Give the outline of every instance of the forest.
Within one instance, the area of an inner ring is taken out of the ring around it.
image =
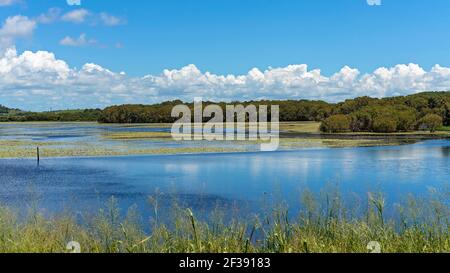
[[[43,121],[52,122],[79,122],[96,121],[100,118],[102,111],[101,109],[93,109],[71,110],[56,111],[46,112],[29,112],[23,111],[16,109],[10,109],[4,106],[0,105],[0,122],[32,122]]]
[[[414,131],[419,130],[434,131],[443,126],[450,126],[450,92],[425,92],[407,96],[402,96],[379,99],[378,98],[362,97],[351,99],[338,103],[328,103],[324,101],[294,100],[268,100],[224,103],[204,102],[204,107],[210,104],[218,104],[224,109],[227,104],[258,105],[280,105],[280,122],[309,121],[322,122],[321,131],[330,133],[345,132],[376,132],[385,133]],[[172,107],[184,103],[178,100],[151,105],[123,105],[107,107],[103,110],[99,109],[73,110],[46,112],[26,112],[15,109],[9,109],[0,105],[0,122],[11,121],[15,122],[34,121],[97,121],[101,123],[171,123],[179,119],[171,117]],[[188,104],[193,110],[193,103]]]
[[[323,123],[321,128],[323,132],[378,132],[385,133],[421,130],[434,131],[440,127],[450,125],[450,92],[426,92],[408,96],[402,96],[379,99],[367,97],[361,97],[334,104],[321,101],[295,100],[232,102],[228,104],[257,105],[280,105],[280,122],[307,121],[315,121]],[[104,123],[172,123],[177,119],[170,116],[173,106],[184,103],[180,101],[172,101],[154,105],[125,105],[109,107],[103,110],[98,121]],[[224,109],[226,103],[217,103]],[[205,101],[204,106],[213,103]],[[193,108],[193,104],[188,104],[189,108]]]

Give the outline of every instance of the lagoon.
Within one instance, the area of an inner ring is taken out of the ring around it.
[[[96,212],[114,195],[123,213],[134,204],[143,216],[150,216],[153,210],[148,201],[148,196],[157,194],[159,201],[159,208],[163,211],[169,208],[174,199],[182,205],[206,213],[218,208],[238,211],[247,215],[260,212],[264,208],[270,208],[276,203],[283,203],[293,212],[298,211],[301,193],[306,189],[317,193],[324,189],[337,188],[349,203],[359,202],[363,204],[368,192],[384,192],[388,204],[399,202],[408,194],[423,197],[431,192],[441,193],[448,189],[450,178],[450,140],[434,140],[409,145],[391,146],[339,148],[315,148],[265,153],[261,152],[221,153],[181,155],[153,155],[63,158],[43,158],[38,166],[35,159],[0,159],[0,204],[25,210],[35,206],[47,213],[58,213],[67,210],[78,213]]]

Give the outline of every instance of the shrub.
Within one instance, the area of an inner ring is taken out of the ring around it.
[[[340,132],[345,132],[350,130],[351,120],[348,116],[344,115],[334,115],[324,120],[321,126],[321,131],[324,132],[329,132],[333,133]]]
[[[366,131],[371,131],[373,122],[373,119],[372,114],[366,111],[360,111],[353,113],[351,116],[351,130],[355,132]]]
[[[385,133],[391,133],[396,132],[398,127],[398,123],[397,119],[394,118],[389,116],[378,116],[374,118],[373,125],[373,130],[374,132]]]
[[[439,127],[443,126],[443,119],[441,116],[434,114],[428,114],[421,119],[420,119],[418,123],[419,125],[419,129],[422,130],[428,130],[431,132],[435,132]]]
[[[396,112],[396,117],[398,121],[397,127],[397,131],[411,131],[415,130],[416,125],[417,121],[417,112],[412,109],[408,109],[404,110],[400,110]]]

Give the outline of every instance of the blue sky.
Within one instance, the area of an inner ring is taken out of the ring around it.
[[[126,19],[126,24],[114,28],[81,24],[72,24],[61,22],[49,25],[39,26],[32,40],[21,41],[17,49],[49,50],[72,65],[79,66],[87,62],[94,62],[118,71],[124,70],[133,75],[142,75],[161,72],[164,68],[176,68],[193,63],[200,68],[216,73],[244,73],[255,67],[262,68],[284,66],[295,63],[304,63],[320,68],[327,74],[333,73],[345,65],[356,67],[364,72],[370,72],[378,67],[413,62],[428,68],[435,64],[450,65],[450,21],[448,17],[450,0],[384,0],[381,6],[369,6],[365,0],[276,0],[197,0],[193,1],[177,0],[130,1],[108,0],[84,0],[81,7],[96,12],[106,12]],[[68,6],[65,0],[28,0],[26,4],[1,9],[1,18],[16,14],[37,16],[52,7],[60,7],[66,12],[80,7]],[[75,37],[82,33],[98,41],[107,47],[91,46],[80,48],[70,48],[59,45],[58,41],[67,35]],[[115,43],[121,43],[124,48],[116,49]]]
[[[450,0],[382,0],[380,5],[369,5],[366,0],[189,0],[120,1],[116,0],[81,0],[81,6],[69,6],[65,0],[0,0],[0,20],[5,23],[11,17],[20,15],[36,23],[31,32],[8,38],[3,50],[14,47],[19,58],[24,51],[44,51],[54,55],[54,61],[61,60],[75,73],[81,73],[85,63],[94,63],[103,69],[117,73],[126,72],[126,79],[109,79],[109,88],[104,87],[106,95],[92,103],[72,98],[68,101],[66,94],[51,95],[54,101],[43,106],[68,107],[102,106],[111,103],[133,102],[143,100],[150,102],[179,97],[186,98],[198,94],[218,99],[265,98],[274,92],[277,98],[307,98],[333,101],[360,95],[382,96],[413,93],[425,88],[447,89],[447,69],[431,75],[437,64],[442,68],[450,67],[450,20],[448,16]],[[203,89],[198,91],[185,83],[169,81],[167,77],[184,77],[187,81],[204,77],[207,71],[216,76],[247,76],[245,86],[235,86],[242,83],[237,79],[231,83],[209,78],[199,81]],[[132,83],[147,95],[137,98],[115,97],[111,90],[119,85],[130,87]],[[0,93],[0,104],[22,105],[17,100]],[[21,94],[29,91],[29,86],[11,85],[7,87]],[[334,85],[323,85],[344,68],[350,68],[337,76],[342,78]],[[152,83],[135,83],[147,75],[152,75]],[[309,82],[297,82],[301,78],[315,78],[316,87]],[[383,67],[388,68],[389,76],[385,73],[380,76],[374,72]],[[86,13],[82,18],[68,15],[81,10]],[[65,93],[80,92],[64,84]],[[274,68],[285,68],[276,75],[268,74]],[[160,79],[164,69],[170,69],[173,73]],[[320,77],[306,73],[320,68]],[[431,86],[428,82],[421,70],[434,79]],[[307,71],[300,67],[288,69],[289,65],[307,65]],[[371,81],[363,79],[365,74],[378,76]],[[23,106],[36,109],[41,107],[28,102]],[[264,75],[264,79],[258,78],[257,71]],[[157,85],[162,80],[168,80],[164,85]],[[247,84],[251,75],[253,85]],[[29,70],[37,74],[43,71]],[[353,84],[347,86],[349,79]],[[314,88],[314,92],[305,89]]]

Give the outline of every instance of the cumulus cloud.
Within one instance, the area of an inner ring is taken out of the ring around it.
[[[32,20],[25,16],[18,15],[16,16],[8,17],[0,30],[0,35],[5,36],[19,37],[23,37],[30,36],[33,32],[36,26],[36,22]]]
[[[89,23],[93,25],[97,25],[98,24],[106,26],[116,26],[121,25],[126,23],[126,20],[122,18],[105,12],[97,13],[81,8],[66,13],[61,16],[62,21],[74,23],[78,24],[85,23]]]
[[[96,44],[98,42],[94,39],[88,39],[85,33],[83,33],[77,38],[73,38],[69,36],[67,36],[60,41],[60,45],[66,46],[79,47],[85,46],[92,45]]]
[[[60,18],[62,11],[60,8],[50,8],[47,12],[42,14],[36,18],[36,20],[38,23],[45,24],[49,24],[58,21]]]
[[[12,16],[7,18],[0,29],[0,50],[10,46],[14,44],[15,40],[18,38],[24,38],[32,36],[33,33],[38,24],[34,21],[25,16],[18,15]]]
[[[367,95],[377,97],[404,95],[427,90],[443,91],[450,88],[450,68],[435,65],[431,70],[427,71],[416,64],[400,64],[393,67],[381,67],[370,73],[362,73],[357,69],[346,66],[332,75],[323,75],[319,69],[309,69],[306,64],[293,65],[277,68],[269,68],[263,71],[255,68],[242,75],[219,75],[202,71],[192,64],[178,69],[168,69],[157,75],[149,75],[142,77],[129,77],[123,72],[117,73],[96,64],[88,63],[78,69],[70,67],[65,61],[57,59],[54,54],[44,51],[33,52],[27,51],[19,54],[13,49],[8,49],[0,58],[0,104],[32,110],[96,107],[104,107],[112,104],[135,103],[154,103],[166,100],[179,99],[190,101],[199,96],[206,99],[227,101],[236,100],[267,99],[319,99],[333,102],[355,97]]]
[[[103,12],[99,14],[99,17],[102,23],[107,26],[116,26],[121,25],[125,23],[125,20],[119,17],[109,14],[105,12]]]
[[[0,0],[0,7],[9,6],[19,3],[19,0]]]
[[[0,56],[7,48],[14,47],[16,40],[20,38],[28,38],[32,36],[34,31],[39,24],[49,24],[61,20],[74,23],[82,23],[86,21],[89,16],[93,15],[90,11],[83,9],[79,9],[63,14],[61,8],[51,8],[46,12],[34,18],[30,18],[26,16],[18,15],[8,17],[0,27]],[[88,39],[85,34],[81,34],[77,39],[69,36],[64,37],[59,43],[60,45],[77,47],[97,44],[96,40],[92,38]],[[116,26],[124,23],[124,20],[118,17],[105,13],[100,13],[97,19],[107,26]]]
[[[85,22],[87,17],[91,14],[88,10],[84,9],[77,9],[66,13],[62,15],[61,19],[64,21],[68,22],[77,23],[77,24]]]

